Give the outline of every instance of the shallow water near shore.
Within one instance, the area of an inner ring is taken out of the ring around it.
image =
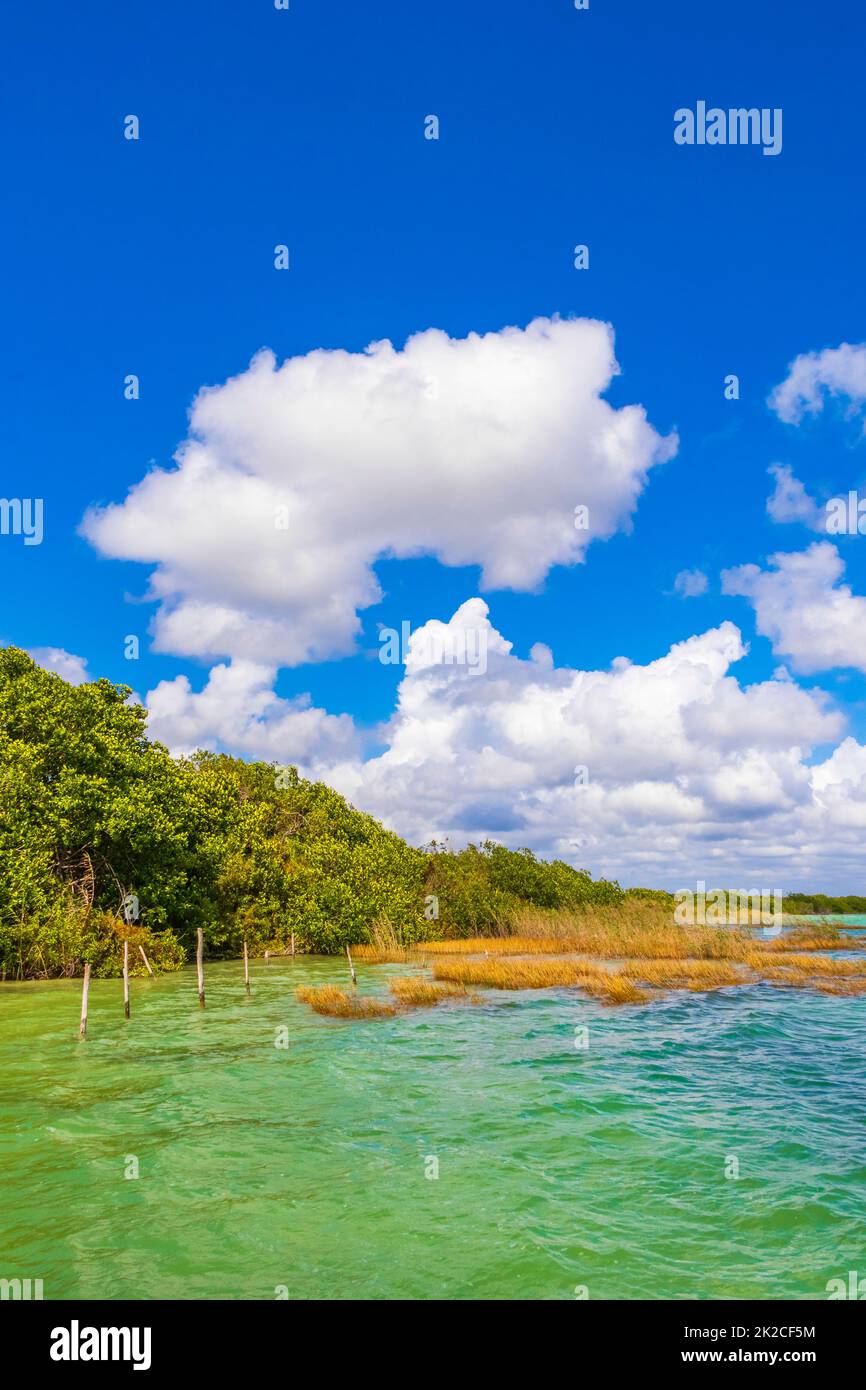
[[[341,1022],[314,1015],[293,997],[298,984],[346,983],[346,963],[331,957],[253,962],[253,994],[245,997],[241,962],[207,965],[207,1009],[198,1009],[194,971],[132,983],[132,1018],[123,1020],[120,981],[92,982],[87,1042],[77,1042],[80,981],[0,986],[0,1278],[42,1278],[45,1298],[274,1298],[282,1285],[291,1299],[573,1299],[582,1285],[590,1298],[827,1298],[826,1281],[866,1267],[866,1001],[753,985],[705,994],[670,993],[641,1008],[607,1008],[567,990],[484,995],[480,1005],[449,1004],[384,1020]],[[359,990],[378,993],[405,966],[358,966]],[[588,1048],[575,1047],[581,1025],[589,1026]]]

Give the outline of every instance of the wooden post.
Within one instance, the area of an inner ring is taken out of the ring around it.
[[[244,954],[244,969],[246,993],[250,995],[249,959],[248,956],[248,948],[247,939],[244,938],[243,948]]]
[[[266,965],[269,965],[269,958],[270,954],[268,950],[266,950],[265,953],[265,961]]]
[[[123,954],[123,984],[124,1006],[124,1014],[127,1020],[130,1016],[129,981],[129,942],[125,939]]]
[[[81,1012],[79,1036],[80,1040],[86,1039],[87,1019],[87,1006],[91,967],[89,963],[85,964],[84,971]]]
[[[148,958],[142,945],[139,945],[139,951],[146,967],[151,978],[156,978],[150,964]]]
[[[295,934],[292,930],[291,937],[291,954],[293,958],[295,955]]]
[[[346,953],[350,969],[353,986],[357,984],[355,972],[348,944],[346,946]]]
[[[196,958],[198,985],[199,1004],[201,1008],[205,1008],[204,973],[203,968],[203,931],[200,927],[197,931],[197,941]]]

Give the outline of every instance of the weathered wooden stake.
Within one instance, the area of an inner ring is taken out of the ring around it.
[[[244,938],[243,948],[244,950],[244,969],[246,993],[250,995],[251,989],[250,985],[249,968],[248,947],[246,938]]]
[[[295,955],[295,934],[292,930],[291,937],[291,954],[293,958]]]
[[[138,949],[150,976],[155,979],[154,972],[151,967],[148,958],[142,945],[139,945]]]
[[[269,965],[269,960],[270,954],[268,950],[266,950],[265,953],[265,961],[266,965]]]
[[[197,940],[196,959],[198,983],[198,989],[199,1003],[201,1008],[205,1008],[204,970],[203,969],[203,931],[200,927],[197,931]]]
[[[129,943],[125,939],[123,954],[123,984],[124,1006],[124,1014],[127,1020],[130,1016],[129,981]]]
[[[79,1036],[81,1041],[86,1038],[87,1020],[87,1005],[91,968],[90,964],[85,964],[84,971],[81,1012]]]
[[[348,944],[346,946],[346,953],[350,969],[353,986],[357,984],[355,972]]]

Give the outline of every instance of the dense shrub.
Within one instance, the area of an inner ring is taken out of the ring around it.
[[[625,890],[624,896],[626,900],[636,900],[649,903],[656,903],[673,911],[675,904],[674,894],[665,890],[648,888],[634,887]]]
[[[866,897],[851,895],[834,897],[818,893],[809,893],[800,891],[783,895],[785,912],[796,915],[801,914],[866,914]]]
[[[98,910],[88,910],[72,896],[59,893],[51,907],[40,915],[0,925],[0,977],[4,980],[36,978],[70,977],[80,975],[85,964],[90,964],[94,976],[116,976],[121,972],[124,939],[130,942],[129,966],[131,975],[142,976],[148,973],[138,948],[142,946],[155,973],[178,969],[185,963],[186,953],[172,930],[166,929],[156,933],[141,925],[128,926],[114,915]]]
[[[593,881],[587,872],[575,869],[562,861],[539,861],[529,849],[511,850],[488,841],[479,847],[471,846],[458,853],[449,852],[436,843],[430,846],[425,892],[436,896],[440,929],[445,935],[468,937],[490,934],[506,928],[514,911],[529,904],[548,909],[570,908],[619,902],[623,895],[618,885],[604,880]]]
[[[124,933],[134,944],[135,969],[140,940],[156,968],[173,969],[184,961],[202,928],[209,956],[237,956],[246,937],[253,952],[295,939],[298,949],[331,952],[369,938],[373,928],[405,944],[429,935],[479,935],[503,930],[517,907],[569,908],[620,900],[620,888],[560,862],[541,862],[528,850],[512,851],[490,842],[455,853],[435,844],[425,851],[414,849],[323,784],[306,781],[296,771],[205,752],[179,759],[145,736],[146,712],[129,702],[130,690],[103,680],[75,687],[37,666],[22,650],[0,648],[0,970],[7,978],[75,974],[89,961],[97,975],[118,973]],[[136,928],[125,928],[119,916],[128,893],[137,897],[141,914]]]

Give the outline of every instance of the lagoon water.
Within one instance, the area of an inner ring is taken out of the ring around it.
[[[0,986],[0,1278],[42,1278],[45,1298],[274,1298],[282,1285],[291,1299],[572,1299],[583,1285],[591,1298],[827,1298],[826,1281],[866,1267],[866,999],[830,997],[757,985],[705,994],[672,993],[643,1008],[607,1008],[567,991],[486,994],[482,1005],[446,1005],[385,1020],[342,1022],[314,1016],[292,993],[299,983],[345,982],[345,964],[336,959],[300,958],[253,965],[253,997],[246,998],[239,962],[207,967],[207,1010],[198,1009],[194,971],[132,983],[132,1019],[123,1020],[120,981],[92,982],[87,1042],[77,1042],[80,981]],[[377,993],[400,967],[360,966],[359,989]],[[589,1025],[588,1048],[575,1047],[581,1026]]]

